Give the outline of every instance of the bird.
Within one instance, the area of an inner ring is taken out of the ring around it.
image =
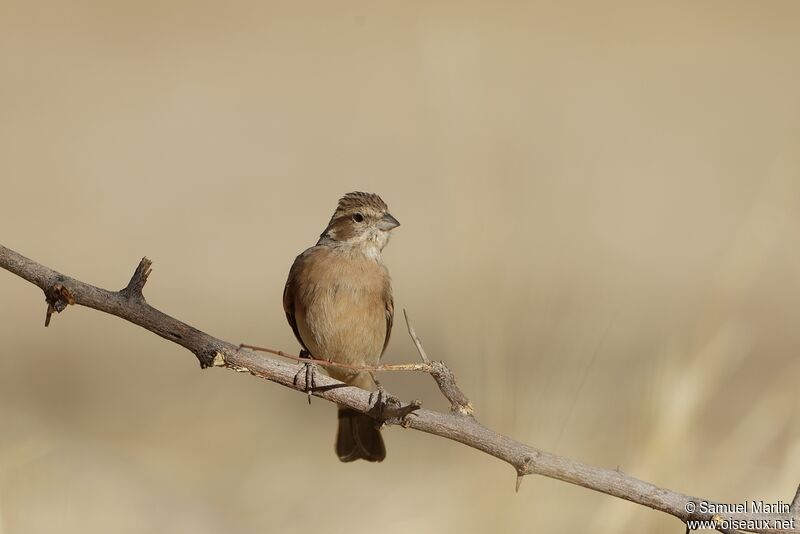
[[[283,295],[283,305],[287,320],[306,355],[314,359],[361,367],[377,366],[388,344],[393,324],[394,308],[391,279],[381,254],[389,239],[391,231],[400,225],[379,195],[373,193],[351,192],[341,197],[330,220],[316,244],[298,255],[291,266]],[[385,445],[375,420],[366,414],[339,405],[338,412],[338,428],[335,450],[342,463],[362,459],[371,462],[381,462],[386,456]],[[330,376],[347,384],[374,392],[380,389],[371,372],[332,366],[327,369]]]

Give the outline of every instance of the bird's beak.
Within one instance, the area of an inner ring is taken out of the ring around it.
[[[400,224],[391,214],[387,212],[378,222],[378,226],[381,230],[388,231],[399,226]]]

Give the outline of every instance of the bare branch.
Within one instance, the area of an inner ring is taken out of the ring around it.
[[[409,322],[409,332],[423,360],[422,364],[402,364],[398,366],[378,366],[375,370],[418,370],[431,373],[457,413],[443,413],[420,408],[417,402],[377,406],[371,392],[343,384],[325,375],[319,375],[312,395],[376,417],[380,414],[384,424],[395,424],[453,440],[491,455],[511,465],[517,473],[517,489],[523,475],[536,474],[571,483],[664,512],[684,521],[695,520],[716,522],[717,530],[725,531],[724,520],[734,519],[738,521],[762,519],[789,521],[796,517],[799,498],[796,494],[789,513],[775,514],[735,513],[715,514],[698,511],[688,512],[687,503],[720,505],[716,502],[675,492],[635,478],[617,470],[592,466],[535,448],[492,431],[471,417],[464,417],[462,409],[471,408],[468,400],[457,387],[451,371],[441,362],[427,361],[418,338]],[[84,306],[120,317],[184,347],[196,355],[202,367],[225,367],[238,372],[245,372],[299,391],[305,391],[304,385],[293,383],[299,366],[264,356],[209,335],[160,311],[146,303],[142,295],[142,289],[150,272],[150,262],[144,257],[126,288],[116,292],[95,287],[57,272],[0,245],[0,266],[41,288],[45,293],[49,315],[64,310],[69,303]],[[791,528],[755,527],[746,530],[760,533],[799,532],[796,523]],[[268,349],[278,355],[292,357],[282,352]]]

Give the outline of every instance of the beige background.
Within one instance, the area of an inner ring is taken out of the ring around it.
[[[120,288],[143,254],[155,260],[146,295],[152,304],[221,338],[298,350],[279,302],[292,258],[316,240],[341,194],[355,189],[379,192],[402,223],[384,254],[393,276],[397,309],[408,308],[432,357],[448,360],[484,423],[517,439],[594,464],[615,468],[674,489],[726,501],[790,499],[800,479],[798,299],[800,295],[800,2],[790,1],[582,2],[35,2],[0,1],[0,242],[56,269],[103,287]],[[334,408],[263,381],[218,370],[200,371],[192,354],[137,327],[84,308],[67,310],[45,331],[43,295],[33,286],[0,271],[0,530],[1,534],[80,533],[447,532],[573,532],[587,523],[596,532],[677,532],[683,527],[670,517],[556,481],[531,477],[516,495],[510,467],[457,444],[396,428],[385,431],[389,458],[381,465],[342,465],[333,455]],[[398,396],[445,408],[430,378],[390,376],[384,382]],[[417,358],[400,322],[385,358],[396,363]]]

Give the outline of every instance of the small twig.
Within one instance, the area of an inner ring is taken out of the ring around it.
[[[430,360],[427,355],[418,336],[409,319],[406,309],[404,307],[403,312],[408,332],[413,341],[422,360],[426,363],[430,363]]]
[[[417,349],[420,356],[424,363],[430,366],[429,372],[436,382],[443,395],[447,398],[451,405],[451,412],[459,415],[472,416],[474,410],[469,400],[460,389],[457,385],[454,374],[443,361],[431,361],[428,357],[417,334],[410,321],[405,308],[403,311],[409,334]]]
[[[363,366],[348,364],[313,358],[296,356],[288,354],[283,351],[275,349],[247,344],[239,344],[240,349],[244,348],[260,352],[265,352],[303,363],[307,363],[311,362],[322,367],[347,369],[357,371],[379,372],[388,371],[414,371],[432,373],[434,368],[427,364],[389,364],[374,366]]]

